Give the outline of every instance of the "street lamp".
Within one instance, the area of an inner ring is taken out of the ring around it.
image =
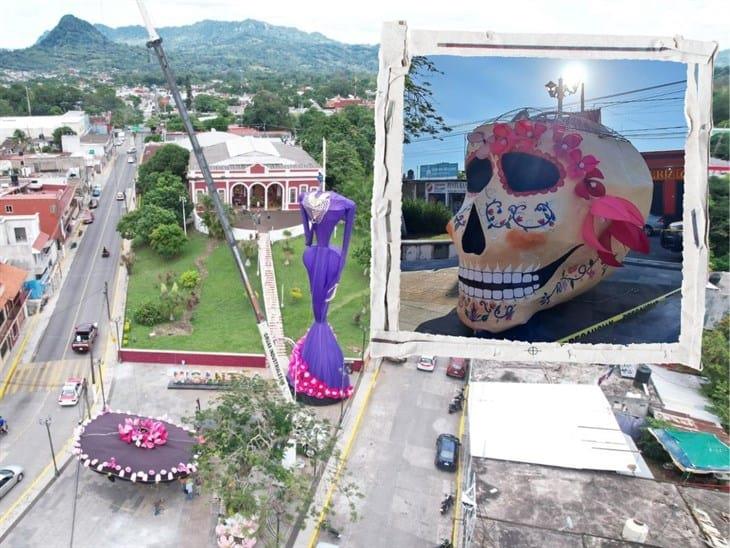
[[[563,104],[563,100],[565,96],[575,94],[580,87],[581,93],[581,112],[584,112],[584,83],[583,68],[578,65],[571,65],[565,68],[565,78],[560,76],[557,84],[551,80],[545,86],[550,97],[557,98],[558,103],[557,110],[558,114],[562,114]]]
[[[39,418],[38,421],[41,426],[45,425],[47,431],[49,442],[55,473],[56,477],[60,475],[60,473],[57,466],[50,429],[50,425],[52,421],[51,417],[49,416],[45,418]]]

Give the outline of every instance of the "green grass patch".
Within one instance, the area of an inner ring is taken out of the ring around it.
[[[304,248],[304,237],[289,239],[293,251],[289,266],[285,265],[284,241],[280,241],[273,244],[274,261],[280,300],[283,306],[282,311],[285,335],[296,340],[304,334],[313,321],[309,283],[308,276],[302,262],[302,255]],[[364,276],[362,267],[349,255],[334,301],[330,302],[328,319],[346,356],[359,357],[362,346],[362,331],[355,322],[353,318],[363,307],[369,305],[369,277]],[[296,300],[291,295],[291,290],[294,286],[302,289],[302,299]],[[340,245],[342,231],[338,229],[338,236],[332,240]],[[358,243],[354,239],[349,247],[351,251]],[[365,318],[365,325],[369,327],[369,318]],[[284,296],[282,301],[282,284]]]
[[[192,320],[193,332],[189,335],[148,336],[156,329],[136,324],[132,319],[135,308],[148,299],[156,299],[159,295],[159,275],[171,270],[179,276],[183,271],[195,268],[195,259],[204,253],[208,239],[205,235],[193,233],[182,255],[174,260],[166,261],[148,248],[135,249],[137,260],[130,278],[127,299],[127,320],[131,320],[131,329],[128,338],[130,348],[227,352],[263,352],[255,318],[229,250],[225,244],[219,242],[206,262],[208,274],[200,290],[200,302],[194,310]],[[261,294],[254,268],[249,270],[254,288]]]

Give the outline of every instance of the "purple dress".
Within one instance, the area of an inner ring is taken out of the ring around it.
[[[344,268],[353,227],[356,206],[352,201],[334,192],[315,191],[300,195],[299,199],[304,228],[306,249],[303,254],[303,260],[310,282],[314,320],[307,333],[293,353],[288,375],[290,383],[296,387],[296,391],[320,400],[331,399],[338,400],[348,397],[352,391],[348,375],[344,369],[344,355],[327,320],[328,305],[334,294]],[[335,228],[340,222],[344,222],[343,244],[341,249],[329,244]]]

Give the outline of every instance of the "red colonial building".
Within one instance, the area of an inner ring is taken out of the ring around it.
[[[239,209],[262,209],[268,211],[278,210],[289,211],[298,210],[298,199],[300,194],[318,188],[322,169],[303,149],[283,142],[279,139],[258,138],[214,131],[197,135],[209,166],[217,189],[223,202]],[[195,156],[191,154],[188,169],[188,179],[193,203],[197,205],[200,195],[208,192]],[[176,143],[190,149],[189,141],[185,140]]]
[[[654,186],[651,208],[651,213],[674,219],[681,219],[683,211],[684,181],[684,150],[679,150],[643,152],[642,155],[650,171]]]

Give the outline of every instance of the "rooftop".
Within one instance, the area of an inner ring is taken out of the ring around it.
[[[0,309],[4,307],[8,301],[14,299],[22,287],[24,282],[29,275],[26,271],[6,263],[0,263]]]
[[[476,522],[472,546],[521,547],[525,546],[600,547],[616,546],[615,542],[622,542],[621,534],[626,520],[632,518],[647,524],[649,532],[646,544],[668,547],[704,547],[703,536],[692,513],[694,507],[707,512],[714,524],[727,538],[730,526],[723,515],[727,510],[728,494],[619,475],[609,472],[582,471],[529,464],[474,458],[472,464],[476,479]]]

